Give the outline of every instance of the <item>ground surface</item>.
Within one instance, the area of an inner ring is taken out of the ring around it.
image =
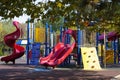
[[[15,65],[13,65],[10,63],[6,65],[4,62],[0,62],[0,80],[120,80],[120,64],[107,66],[110,68],[103,69],[98,71],[86,71],[80,68],[60,68],[50,69],[46,69],[40,66],[41,65],[36,66],[30,65],[26,65],[21,59],[20,61],[18,60]]]

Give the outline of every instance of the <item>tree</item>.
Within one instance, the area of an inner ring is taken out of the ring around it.
[[[23,15],[23,14],[25,10],[26,9],[34,3],[31,3],[35,0],[0,0],[0,7],[1,5],[0,10],[0,16],[4,18],[5,19],[11,18],[9,19],[16,17],[14,16],[18,17],[22,15]]]
[[[83,29],[89,28],[87,29],[98,31],[98,30],[102,31],[106,28],[108,30],[112,30],[110,29],[114,30],[112,29],[120,30],[120,29],[118,29],[120,25],[120,1],[118,0],[112,0],[112,1],[110,0],[106,1],[108,0],[103,1],[95,0],[80,0],[72,1],[74,0],[69,1],[65,0],[56,0],[55,2],[49,1],[50,2],[46,3],[45,8],[47,12],[46,11],[46,15],[45,13],[42,18],[44,19],[45,18],[51,22],[53,23],[57,21],[58,20],[59,20],[58,16],[63,16],[65,20],[64,21],[65,26],[69,27],[72,26],[81,26],[81,29],[85,28]]]
[[[15,31],[15,27],[13,27],[12,22],[11,20],[7,21],[0,22],[0,56],[3,55],[3,50],[6,46],[7,49],[9,47],[5,45],[4,40],[4,36],[12,32],[13,31]]]
[[[0,22],[0,42],[4,42],[3,41],[4,36],[12,32],[13,31],[15,31],[15,26],[14,28],[11,20],[6,21]]]
[[[114,27],[118,30],[117,28],[120,28],[117,26],[120,26],[120,1],[118,0],[58,0],[52,1],[48,0],[45,2],[41,2],[35,3],[36,0],[15,0],[17,1],[9,0],[1,0],[0,3],[0,16],[1,16],[5,19],[17,17],[22,15],[25,14],[29,15],[31,17],[31,21],[33,21],[35,19],[41,19],[44,21],[46,21],[53,25],[57,24],[61,19],[61,17],[64,17],[64,26],[70,27],[71,26],[81,26],[81,28],[85,28],[86,24],[88,25],[86,26],[91,26],[93,27],[89,27],[91,30],[98,30],[98,25],[101,26],[105,26],[110,24],[112,26],[107,28],[112,29],[110,28]],[[101,30],[103,29],[105,28],[101,28]]]

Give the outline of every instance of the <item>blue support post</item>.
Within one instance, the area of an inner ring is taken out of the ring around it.
[[[67,35],[66,33],[65,38],[64,44],[68,44],[67,40],[68,38],[68,33]],[[64,31],[67,31],[67,28],[64,28]]]
[[[67,30],[68,29],[64,27],[63,29],[62,27],[62,33],[61,32],[62,37],[61,35],[61,41],[65,44],[67,44],[67,35],[65,34],[63,34],[63,32]],[[68,58],[66,58],[62,65],[65,66],[67,64]]]
[[[70,44],[70,34],[66,34],[65,40],[65,44]],[[71,64],[70,63],[71,56],[67,56],[69,57],[67,58],[65,63],[67,64]],[[65,31],[69,30],[67,29],[69,28],[65,28]]]
[[[120,38],[118,38],[118,44],[117,42],[118,46],[117,44],[118,52],[118,63],[120,63]]]
[[[80,49],[81,41],[81,32],[79,27],[77,27],[77,56],[78,54],[77,60],[77,64],[80,65],[81,63],[81,53]]]
[[[32,42],[34,43],[34,30],[35,32],[34,27],[35,27],[33,22],[32,29],[32,38],[33,38]]]
[[[29,66],[29,47],[30,43],[29,36],[29,32],[30,22],[28,18],[27,29],[27,44],[26,48],[28,49],[26,49],[27,55],[26,53],[27,59],[27,63]]]
[[[106,50],[108,50],[108,40],[106,43]]]
[[[116,43],[114,39],[113,43],[114,55],[114,64],[116,64]]]
[[[49,50],[48,47],[49,49],[48,40],[48,23],[46,23],[45,30],[45,56],[47,56],[49,51]]]
[[[61,25],[60,30],[60,42],[62,42],[63,32],[63,27]]]
[[[67,34],[67,44],[70,44],[71,39],[70,34]],[[70,64],[71,56],[72,55],[69,55],[67,63]]]
[[[98,50],[99,38],[99,33],[97,31],[96,36],[96,48],[98,54]]]

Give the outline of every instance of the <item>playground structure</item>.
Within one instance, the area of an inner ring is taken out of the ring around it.
[[[16,21],[14,21],[13,24],[16,28],[16,31],[12,32],[13,33],[8,34],[4,37],[4,41],[6,45],[12,48],[13,48],[13,50],[12,54],[11,54],[7,56],[2,57],[1,60],[1,61],[5,61],[5,63],[8,63],[10,61],[14,62],[12,63],[15,64],[15,60],[20,57],[24,55],[25,50],[24,47],[20,46],[15,43],[18,38],[20,37],[20,35],[21,31],[20,33],[19,23]]]
[[[30,28],[30,24],[29,26],[30,23],[28,23],[27,30],[28,30],[27,33],[28,31],[27,35],[28,33],[27,37],[28,41],[27,39],[27,49],[26,49],[28,53],[27,54],[27,62],[29,65],[29,59],[30,61],[30,65],[31,63],[34,64],[39,64],[37,63],[40,62],[41,65],[43,65],[47,67],[49,67],[49,66],[54,68],[55,67],[59,65],[64,62],[65,62],[66,58],[68,58],[68,57],[72,52],[75,46],[76,46],[76,41],[78,46],[77,49],[77,64],[81,65],[79,64],[81,64],[80,60],[81,62],[81,57],[80,46],[82,42],[81,43],[82,31],[81,33],[80,29],[76,30],[73,30],[67,29],[63,31],[61,31],[60,42],[56,44],[58,45],[54,46],[53,50],[52,48],[53,46],[53,42],[51,39],[51,44],[52,42],[51,46],[47,43],[50,39],[47,38],[49,37],[44,37],[46,38],[45,41],[46,39],[44,46],[45,44],[45,57],[41,57],[41,59],[39,55],[40,55],[40,46],[35,44],[33,41],[31,44],[30,39],[30,34],[29,36],[30,32],[29,34],[30,30],[29,32]],[[52,31],[51,29],[48,30],[48,24],[46,24],[46,29],[45,33],[46,33],[45,35],[47,36],[49,32],[47,32],[50,30],[52,34]],[[70,40],[68,40],[70,37],[71,34],[74,39],[74,41],[71,45],[70,43]],[[30,60],[29,56],[29,51],[33,52],[32,53],[31,55],[32,57]],[[53,51],[50,51],[50,47],[51,49]],[[76,36],[76,34],[78,35],[80,36]],[[32,48],[30,47],[32,44]],[[40,61],[39,62],[39,58],[40,58]],[[8,56],[7,59],[9,59]],[[38,61],[38,62],[36,62],[34,61]],[[52,36],[54,35],[50,35]],[[17,37],[16,39],[18,39]],[[49,49],[48,47],[49,45]]]
[[[47,33],[50,33],[47,27],[48,27],[46,23],[46,28],[40,27],[34,27],[34,25],[31,26],[30,24],[31,24],[28,20],[27,31],[27,41],[26,50],[27,54],[26,52],[27,58],[27,64],[36,65],[34,64],[39,64],[39,57],[38,56],[42,55],[40,54],[48,55],[48,52],[49,54],[51,47],[52,49],[53,41],[54,40],[52,40],[53,38],[53,34],[52,31],[50,35]],[[33,37],[32,42],[30,42],[31,38],[31,36],[29,35],[33,35],[34,39]],[[33,27],[33,28],[31,31],[30,28]],[[40,48],[42,45],[42,51]],[[31,32],[35,32],[31,34],[30,34]],[[52,37],[52,39],[49,38],[51,38],[52,35]],[[51,40],[51,42],[49,41],[50,40]],[[29,58],[30,57],[32,58]]]
[[[101,55],[103,58],[102,62],[103,61],[102,63],[105,64],[105,63],[108,64],[117,64],[118,63],[119,65],[120,61],[120,53],[119,40],[120,35],[116,32],[112,32],[114,31],[110,32],[107,34],[106,35],[102,34],[99,36],[100,45],[102,45],[98,48],[101,48],[101,54],[102,52],[103,53],[105,49],[105,53],[104,55],[102,54]],[[104,43],[106,44],[103,44],[104,40],[104,38],[106,42]],[[104,37],[105,35],[106,39]]]
[[[76,45],[76,31],[74,31],[69,29],[67,30],[63,33],[62,42],[63,43],[58,43],[53,50],[49,55],[45,57],[41,57],[40,60],[40,64],[45,66],[47,67],[49,66],[54,68],[55,67],[58,65],[60,65],[64,60],[65,62],[66,57],[67,59],[68,57],[71,53],[75,47]],[[101,69],[98,58],[95,47],[91,47],[87,48],[86,47],[82,48],[81,46],[81,51],[83,63],[84,64],[83,67],[84,65],[84,70],[94,70],[98,69],[96,70],[100,69],[99,70]],[[65,35],[68,34],[72,35],[73,39],[74,37],[74,42],[73,42],[71,46],[70,43],[65,44],[64,41],[65,43]],[[88,50],[90,52],[84,52]]]
[[[95,47],[81,47],[81,51],[83,64],[84,66],[84,70],[100,70],[101,68],[98,57],[97,52]]]
[[[73,50],[75,46],[75,42],[72,43],[72,45],[68,44],[64,44],[64,42],[62,43],[57,43],[59,44],[55,46],[55,50],[54,48],[53,51],[46,57],[40,58],[40,63],[41,65],[54,67],[62,63],[70,54]],[[73,36],[75,35],[73,35],[71,30],[68,30],[68,33],[72,35]]]
[[[47,28],[49,27],[50,29],[51,24],[50,26],[47,24],[46,23],[45,30],[45,41],[44,45],[45,45],[44,55],[43,56],[45,57],[41,57],[39,62],[40,62],[41,65],[55,67],[59,64],[55,64],[55,60],[56,62],[57,58],[60,58],[59,54],[64,52],[61,51],[64,50],[66,47],[64,49],[61,43],[59,43],[64,41],[63,40],[62,38],[65,34],[63,33],[68,30],[66,28],[66,30],[62,28],[60,29],[60,42],[58,42],[57,45],[55,45],[51,47],[49,47],[51,46],[47,43],[50,42],[50,38],[49,40],[47,36],[46,38],[46,36],[50,35],[48,31],[52,30]],[[82,64],[82,60],[84,60],[81,50],[82,46],[86,46],[86,50],[88,46],[90,47],[88,48],[93,48],[93,45],[85,45],[83,44],[86,43],[83,38],[83,36],[87,38],[87,35],[90,33],[82,33],[85,31],[81,31],[78,27],[76,30],[71,30],[76,32],[74,32],[74,39],[76,39],[75,41],[77,45],[76,49],[77,57],[77,64],[80,65]],[[102,44],[98,42],[101,42],[103,39],[101,41],[100,36],[102,36],[97,34],[99,33],[92,33],[90,37],[92,38],[92,39],[90,43],[94,41],[92,40],[96,41],[94,43],[94,47],[97,51],[94,50],[94,54],[95,54],[97,55],[92,55],[90,56],[96,57],[96,61],[95,61],[98,66],[99,66],[99,70],[100,68],[99,62],[103,61],[104,63],[104,59],[100,60],[102,59],[99,60],[98,56],[99,57],[98,51],[99,53],[99,48],[95,48],[98,47],[99,44]],[[110,33],[108,34],[111,35],[108,39],[110,40],[114,40],[116,38],[114,38],[115,36]],[[64,44],[69,44],[69,37],[67,38],[68,37],[63,38],[65,39]],[[113,57],[109,57],[109,59],[113,59],[114,57],[114,59],[118,59],[118,58],[111,56]],[[108,60],[107,64],[109,64],[109,61],[111,64],[111,61]],[[113,53],[110,54],[113,55],[114,55],[113,51],[109,51]],[[94,69],[96,68],[91,67],[93,68],[88,67],[90,68],[88,69]],[[94,60],[92,64],[96,64],[94,62]],[[95,36],[91,36],[95,34],[96,34]],[[109,52],[108,50],[107,54],[109,54]],[[51,59],[49,58],[53,57],[53,59]],[[101,52],[102,54],[104,53],[102,52]],[[50,61],[51,63],[51,64],[49,63]],[[104,58],[103,55],[102,57]],[[106,57],[108,58],[107,55]],[[84,68],[87,69],[89,68]],[[114,34],[116,34],[115,32]],[[68,34],[67,36],[69,36]],[[89,44],[89,42],[87,43]],[[57,50],[58,48],[58,52]],[[59,50],[60,48],[60,52]],[[113,61],[115,60],[111,60]],[[54,66],[53,64],[54,62]],[[61,44],[61,47],[60,45]],[[64,64],[64,61],[63,62]]]
[[[42,40],[46,42],[42,43],[39,43],[39,39],[36,39],[36,43],[34,39],[33,40],[31,44],[30,40],[30,36],[31,32],[30,28],[30,24],[28,21],[27,30],[27,39],[26,52],[27,64],[35,65],[39,65],[39,64],[44,66],[49,67],[49,66],[54,68],[55,67],[63,63],[67,63],[70,64],[70,60],[69,56],[72,56],[70,55],[73,51],[75,47],[76,48],[76,52],[77,56],[76,55],[77,61],[77,65],[81,66],[83,63],[84,70],[90,70],[101,69],[99,62],[98,54],[97,54],[96,47],[99,43],[98,44],[99,40],[101,43],[103,39],[103,37],[97,35],[96,38],[96,46],[92,47],[90,45],[89,47],[83,44],[85,43],[83,37],[85,36],[84,31],[81,31],[78,27],[77,30],[65,29],[61,28],[60,31],[60,41],[56,44],[52,43],[54,42],[53,39],[52,27],[51,25],[49,26],[46,22],[46,25],[45,30],[43,30],[45,33],[45,40]],[[8,46],[12,47],[14,51],[13,52],[11,55],[4,57],[1,58],[1,61],[5,61],[7,64],[9,61],[13,61],[11,62],[15,63],[15,59],[16,59],[20,57],[24,54],[25,49],[24,48],[20,46],[15,44],[15,41],[19,38],[20,34],[19,25],[18,27],[18,22],[13,22],[17,30],[14,32],[5,36],[4,38],[5,42]],[[106,58],[102,56],[104,59],[102,60],[105,65],[104,60],[107,59],[106,60],[108,64],[112,62],[112,64],[115,59],[117,59],[119,60],[119,55],[118,57],[114,57],[114,51],[109,52],[109,50],[107,54],[106,52]],[[45,50],[44,51],[44,55],[40,56],[41,53],[40,48],[41,45],[44,45]],[[109,40],[115,40],[119,37],[117,37],[113,35],[108,37]],[[71,44],[70,45],[71,40],[70,37],[72,36],[74,40],[75,41]],[[40,32],[39,28],[35,28],[35,31]],[[29,54],[31,51],[31,57],[30,59]],[[40,35],[38,34],[37,34],[36,38]],[[10,40],[14,43],[9,42]],[[48,40],[48,35],[50,36]],[[111,52],[113,53],[110,54],[110,52]],[[34,38],[34,36],[31,37]],[[115,49],[117,48],[115,47],[114,47]],[[109,56],[107,56],[107,55],[111,55]],[[91,59],[95,58],[94,59],[94,60]],[[118,63],[120,62],[118,61],[117,61]],[[49,27],[50,29],[47,28]],[[34,34],[33,32],[32,35]],[[89,52],[84,52],[87,51]],[[114,60],[110,60],[113,59],[114,59]],[[15,33],[15,37],[14,35]],[[94,38],[95,40],[95,37]],[[98,50],[99,48],[97,49]]]

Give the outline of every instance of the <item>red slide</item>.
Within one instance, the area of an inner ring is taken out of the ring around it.
[[[58,65],[62,63],[70,54],[73,50],[76,44],[75,42],[73,43],[71,44],[73,45],[68,44],[64,45],[66,44],[62,43],[59,42],[55,47],[51,53],[46,57],[40,58],[40,64],[46,66],[46,67],[49,66],[53,67],[53,68]],[[64,34],[64,35],[67,34],[71,34],[76,41],[76,31],[70,30],[71,29],[67,30]],[[64,40],[65,35],[63,38],[63,42]]]
[[[14,32],[9,34],[4,37],[4,41],[6,45],[12,48],[13,48],[13,50],[12,54],[11,54],[7,56],[2,57],[1,60],[1,61],[5,61],[5,63],[8,63],[10,61],[14,62],[12,63],[15,64],[15,59],[16,59],[24,55],[25,50],[24,47],[20,46],[15,43],[16,41],[20,36],[20,32],[19,23],[16,21],[14,21],[13,24],[16,28],[16,32],[15,30]]]
[[[53,51],[46,57],[40,58],[40,64],[46,66],[46,67],[49,66],[54,67],[62,63],[70,54],[73,50],[75,46],[75,43],[71,44],[73,45],[68,44],[64,45],[64,43],[58,43],[55,47]]]
[[[51,58],[46,64],[49,66],[53,67],[53,68],[58,65],[62,63],[70,54],[73,50],[75,46],[75,43],[72,43],[72,45],[69,44],[65,45],[64,51],[63,49],[59,54],[57,54],[55,58]]]
[[[61,52],[64,48],[64,43],[59,42],[54,48],[49,55],[45,57],[41,57],[40,60],[40,64],[46,66],[48,65],[46,63],[51,59],[55,57],[55,55],[56,55]]]

